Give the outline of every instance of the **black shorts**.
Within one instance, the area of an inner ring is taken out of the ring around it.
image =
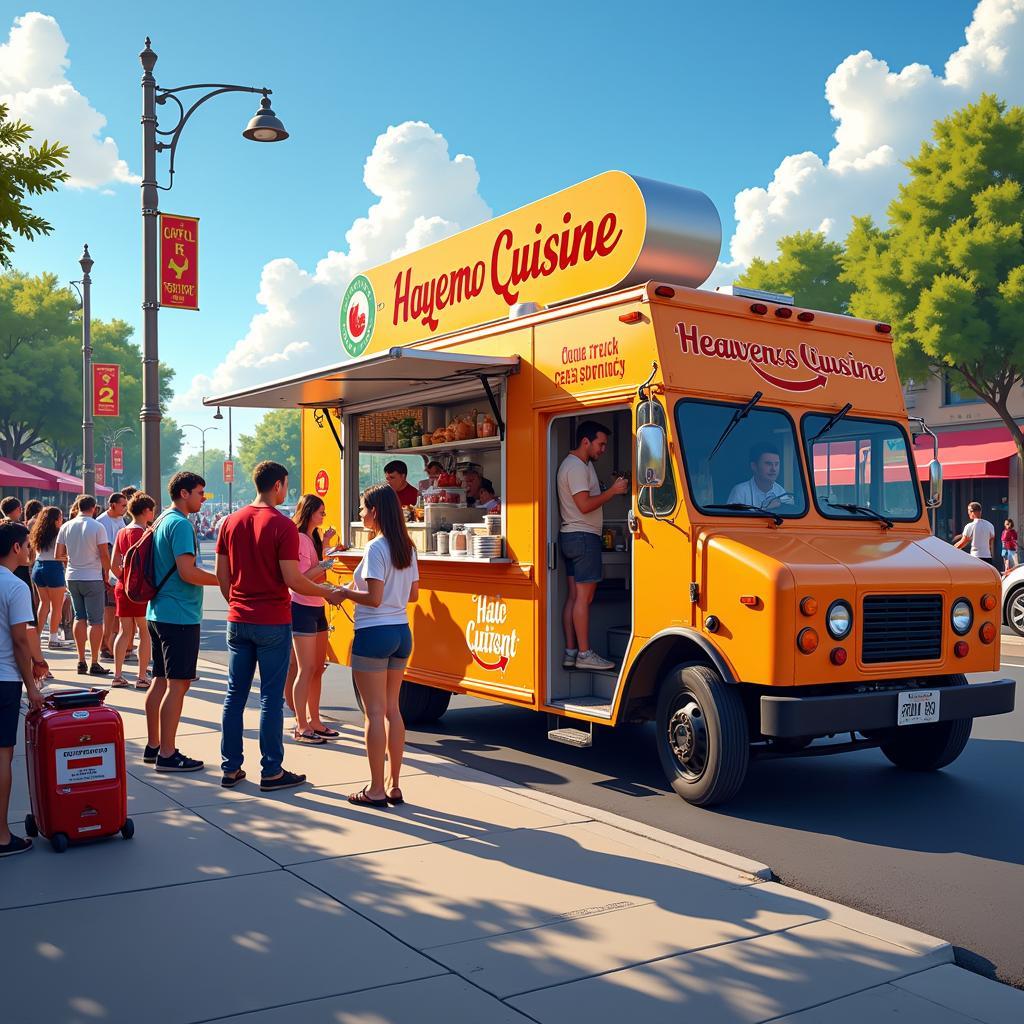
[[[23,686],[21,681],[12,681],[0,680],[0,748],[16,746],[19,721],[20,704]]]
[[[149,621],[148,626],[152,642],[152,669],[154,678],[163,678],[190,681],[195,678],[201,637],[201,624],[180,624]]]
[[[315,636],[318,632],[328,632],[328,625],[324,607],[304,605],[293,601],[291,605],[293,635],[306,636]]]

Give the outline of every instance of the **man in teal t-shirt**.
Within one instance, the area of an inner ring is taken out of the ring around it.
[[[174,745],[185,696],[196,673],[200,642],[204,586],[218,586],[217,577],[197,565],[198,539],[188,515],[197,512],[203,503],[206,483],[197,473],[181,472],[173,477],[167,487],[173,506],[164,512],[154,525],[154,582],[161,587],[148,606],[147,617],[153,651],[153,681],[146,700],[148,738],[143,762],[155,765],[158,772],[189,772],[201,770],[204,762],[185,757]]]

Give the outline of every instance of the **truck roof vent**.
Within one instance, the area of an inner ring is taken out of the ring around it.
[[[769,302],[781,305],[794,305],[794,296],[766,291],[735,285],[716,287],[718,293]]]
[[[534,302],[520,302],[512,305],[509,309],[508,318],[513,319],[534,314],[547,308],[542,304]]]

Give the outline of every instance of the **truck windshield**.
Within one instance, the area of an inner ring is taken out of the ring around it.
[[[690,492],[697,507],[708,514],[763,518],[767,512],[783,518],[802,516],[807,510],[807,501],[793,422],[785,413],[758,405],[749,407],[741,419],[733,420],[749,403],[727,403],[684,399],[677,403],[675,413]],[[716,450],[716,445],[731,423],[732,428]]]
[[[825,517],[843,519],[867,519],[873,513],[892,521],[914,521],[920,516],[919,489],[905,433],[896,423],[845,417],[817,437],[831,417],[820,414],[806,414],[802,421],[802,432],[813,477],[813,493],[819,510]]]

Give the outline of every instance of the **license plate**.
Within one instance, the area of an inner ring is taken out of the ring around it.
[[[899,693],[897,709],[897,726],[903,726],[939,722],[940,690],[913,690]]]

